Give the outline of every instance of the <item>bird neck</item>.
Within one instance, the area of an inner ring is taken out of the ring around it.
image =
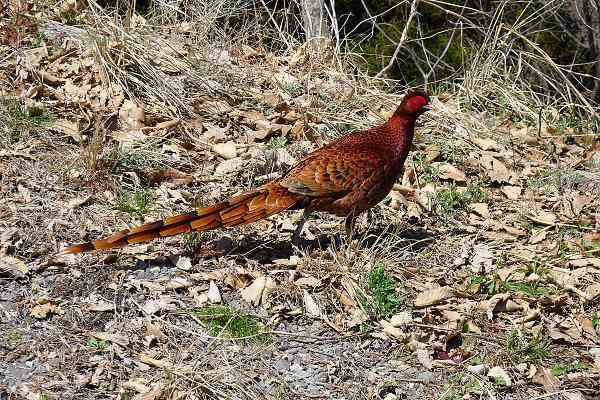
[[[399,113],[395,113],[389,120],[387,124],[389,133],[393,136],[393,140],[395,149],[396,157],[400,164],[403,164],[409,152],[414,135],[414,129],[416,118],[412,116]]]

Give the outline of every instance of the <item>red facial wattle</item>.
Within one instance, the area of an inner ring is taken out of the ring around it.
[[[427,105],[429,101],[425,98],[421,96],[415,96],[408,99],[408,109],[414,112],[420,111],[422,107]]]

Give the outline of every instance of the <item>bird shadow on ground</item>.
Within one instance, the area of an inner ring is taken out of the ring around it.
[[[288,259],[294,255],[300,256],[316,251],[340,250],[348,245],[345,233],[320,233],[312,240],[302,239],[298,247],[292,243],[291,239],[285,236],[270,240],[261,239],[255,236],[248,236],[237,242],[233,242],[229,237],[224,237],[204,243],[200,248],[192,254],[192,258],[198,260],[225,256],[255,261],[261,264],[269,264],[278,259]],[[430,245],[436,237],[433,233],[419,227],[403,225],[379,225],[355,232],[353,236],[353,247],[357,250],[372,250],[379,248],[389,253],[404,252],[419,252]],[[136,270],[144,270],[154,266],[170,265],[169,256],[163,256],[152,259],[138,260],[136,264],[124,266],[119,269]],[[183,252],[169,255],[170,257],[187,255]]]
[[[277,259],[288,259],[292,256],[319,250],[324,251],[331,249],[340,249],[347,245],[347,239],[344,232],[318,234],[314,240],[302,239],[298,249],[289,239],[281,239],[266,241],[250,237],[244,239],[227,254],[231,256],[239,256],[262,263],[270,263]],[[369,250],[379,245],[386,246],[386,250],[392,252],[408,251],[419,252],[430,244],[436,238],[434,234],[418,227],[412,227],[393,225],[384,225],[357,232],[353,235],[357,250]]]

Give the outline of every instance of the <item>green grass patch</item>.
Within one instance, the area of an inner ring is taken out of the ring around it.
[[[392,277],[386,274],[384,265],[380,263],[375,265],[371,271],[366,275],[366,281],[363,286],[363,290],[357,292],[359,302],[364,311],[376,319],[388,319],[398,311],[403,302],[403,298],[396,289],[397,281]]]
[[[90,350],[96,352],[101,352],[105,350],[107,346],[107,345],[106,341],[99,339],[95,338],[91,338],[86,342],[86,347]]]
[[[555,292],[553,288],[546,286],[543,281],[530,282],[525,280],[510,280],[510,276],[503,280],[496,274],[488,274],[490,275],[476,276],[471,276],[469,279],[469,291],[472,293],[483,293],[490,296],[501,293],[512,292],[519,292],[527,296],[534,297],[545,297],[549,296]]]
[[[37,32],[33,38],[30,45],[30,48],[37,48],[42,46],[45,39],[45,34],[42,32]]]
[[[269,335],[265,331],[265,325],[257,318],[253,316],[241,314],[240,312],[229,307],[212,305],[193,309],[191,313],[205,323],[207,327],[213,336],[221,336],[225,335],[231,338],[238,339],[247,339],[259,342],[264,342],[270,339]]]
[[[544,168],[539,171],[533,176],[527,179],[526,183],[527,187],[541,189],[551,192],[560,192],[566,188],[573,188],[589,181],[589,177],[582,172],[574,169],[559,167],[561,168]]]
[[[50,114],[45,106],[41,105],[33,105],[25,109],[18,98],[0,98],[0,132],[10,143],[14,143],[24,139],[28,133],[50,126],[55,118]]]
[[[439,146],[440,152],[440,157],[442,160],[454,165],[460,164],[464,161],[465,155],[465,144],[461,142],[454,140],[456,141],[438,139],[434,142]]]
[[[182,239],[184,250],[187,252],[194,252],[200,246],[203,241],[204,232],[193,231],[187,232],[182,235]]]
[[[422,175],[419,177],[425,182],[435,182],[439,181],[439,177],[440,173],[439,169],[427,162],[425,158],[425,154],[420,152],[415,155],[414,159],[416,164],[420,166],[423,171]]]
[[[439,213],[445,216],[449,217],[453,215],[458,211],[467,207],[469,204],[482,202],[487,199],[487,194],[479,184],[470,184],[463,190],[459,190],[453,183],[450,187],[444,190],[437,192],[434,203]]]
[[[290,82],[285,83],[279,86],[292,97],[297,97],[303,94],[304,93],[304,89],[302,85]]]
[[[141,218],[151,210],[152,200],[152,196],[150,191],[145,189],[131,193],[121,189],[118,192],[115,207],[118,210],[126,213],[133,217]]]
[[[597,133],[600,127],[600,119],[597,117],[583,118],[578,114],[576,109],[572,107],[571,109],[561,114],[554,126],[557,131],[560,135],[568,135],[567,129],[572,128],[575,133],[580,133],[588,130]]]
[[[536,335],[531,335],[516,327],[507,335],[506,346],[508,353],[514,360],[525,361],[538,364],[549,356],[550,340],[540,334]]]
[[[473,366],[480,365],[481,365],[483,361],[480,355],[474,355],[474,356],[468,359],[469,364]]]
[[[592,316],[591,320],[593,328],[595,329],[599,327],[600,325],[600,315],[599,315],[595,313]]]
[[[439,399],[442,400],[461,400],[466,398],[470,398],[474,395],[478,395],[482,394],[482,389],[480,381],[476,378],[462,373],[457,373],[450,376],[447,383],[445,383],[442,390],[443,394]]]
[[[274,108],[255,99],[246,99],[236,106],[237,108],[244,111],[262,111],[265,116],[269,116],[275,114],[276,112]]]
[[[569,365],[562,364],[558,364],[554,365],[551,369],[552,374],[557,377],[563,375],[570,373],[576,372],[580,372],[588,370],[592,367],[584,363],[578,361]]]
[[[274,400],[283,400],[288,398],[290,391],[290,390],[289,386],[285,383],[279,383],[276,390],[274,397]]]
[[[277,149],[284,148],[285,148],[288,142],[286,137],[282,136],[276,136],[274,137],[273,137],[266,143],[265,148],[272,151]]]
[[[20,345],[23,344],[24,340],[24,336],[20,333],[17,331],[11,331],[10,333],[6,334],[2,337],[0,339],[0,346],[6,347],[10,349],[14,349]]]
[[[81,17],[80,13],[74,10],[70,9],[69,9],[62,12],[59,17],[61,22],[65,24],[65,25],[74,26],[83,25],[84,21]]]
[[[539,285],[539,284],[522,281],[509,281],[502,284],[505,292],[520,292],[528,296],[537,297],[544,296],[548,296],[553,293],[553,290],[550,288]]]
[[[108,168],[111,173],[120,173],[132,171],[143,175],[147,169],[160,169],[165,167],[165,158],[158,147],[154,146],[148,146],[147,148],[131,147],[127,147],[116,145],[111,148],[103,159]]]

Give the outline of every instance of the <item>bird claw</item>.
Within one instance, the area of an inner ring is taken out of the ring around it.
[[[299,244],[301,244],[301,238],[299,234],[296,233],[298,232],[294,232],[292,235],[291,240],[292,244],[297,247],[299,247]]]

